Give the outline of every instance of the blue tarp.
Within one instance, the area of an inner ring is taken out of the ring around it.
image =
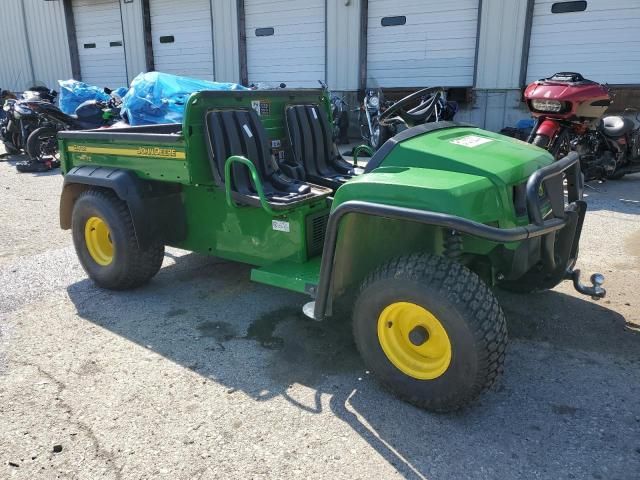
[[[128,122],[132,125],[171,123],[181,123],[186,103],[190,94],[198,91],[209,90],[247,90],[247,88],[234,83],[223,83],[200,80],[158,72],[149,72],[140,74],[133,79],[130,89],[123,99],[122,113],[126,115]]]
[[[101,100],[106,102],[110,98],[108,94],[104,92],[104,89],[96,86],[92,86],[77,80],[70,79],[65,81],[59,80],[60,89],[59,102],[60,109],[66,114],[70,115],[74,113],[77,107],[82,103],[88,100]]]

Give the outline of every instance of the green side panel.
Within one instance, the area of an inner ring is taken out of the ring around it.
[[[224,191],[216,187],[192,186],[184,186],[183,191],[183,200],[187,217],[187,238],[174,246],[184,249],[260,266],[279,261],[289,261],[295,263],[303,263],[307,261],[306,216],[329,210],[325,200],[302,205],[294,210],[278,217],[273,217],[260,208],[245,206],[231,207],[226,204]]]
[[[90,165],[120,168],[134,171],[139,177],[152,180],[167,181],[184,184],[190,183],[189,173],[187,167],[185,142],[181,140],[175,143],[165,143],[154,145],[147,142],[130,142],[126,143],[86,139],[76,140],[60,139],[60,147],[63,173],[75,166]]]
[[[287,262],[281,262],[265,266],[261,268],[252,270],[251,275],[251,280],[261,283],[302,293],[309,293],[311,288],[316,288],[319,278],[320,264],[321,258],[317,256],[302,264]]]
[[[349,200],[367,200],[397,206],[450,213],[484,222],[494,220],[501,207],[501,203],[489,179],[467,174],[435,170],[400,167],[381,167],[370,173],[357,177],[339,188],[335,197],[334,206]]]

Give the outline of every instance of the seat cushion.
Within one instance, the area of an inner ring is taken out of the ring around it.
[[[313,182],[338,186],[352,177],[353,173],[352,166],[343,160],[338,154],[333,141],[331,127],[324,110],[315,105],[293,105],[286,108],[286,121],[291,147],[292,159],[286,163],[297,174],[304,173],[306,179]]]
[[[207,143],[211,168],[215,181],[219,186],[224,186],[225,164],[230,156],[236,155],[245,157],[254,164],[262,185],[266,197],[274,206],[293,203],[321,196],[327,196],[331,191],[299,180],[286,177],[280,170],[271,156],[266,132],[259,118],[254,110],[215,110],[207,112],[205,119],[207,131]],[[252,180],[249,169],[241,163],[234,163],[231,168],[231,187],[236,199],[254,205],[258,199],[257,192]]]

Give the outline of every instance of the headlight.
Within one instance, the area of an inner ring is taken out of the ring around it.
[[[7,112],[10,111],[11,108],[9,104],[5,103],[3,106],[3,111]]]
[[[379,97],[377,96],[371,96],[368,101],[369,105],[374,108],[378,108],[379,104]]]
[[[563,108],[563,103],[557,100],[541,99],[533,99],[532,102],[532,106],[534,110],[542,112],[551,112],[555,113],[560,112]]]

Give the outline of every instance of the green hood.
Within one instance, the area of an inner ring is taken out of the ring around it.
[[[362,200],[452,214],[484,223],[497,222],[504,226],[516,223],[513,201],[513,186],[523,183],[536,170],[552,162],[552,156],[539,148],[514,139],[473,127],[457,127],[445,128],[412,136],[414,129],[399,134],[372,158],[366,173],[340,187],[336,193],[334,207],[348,200]]]

